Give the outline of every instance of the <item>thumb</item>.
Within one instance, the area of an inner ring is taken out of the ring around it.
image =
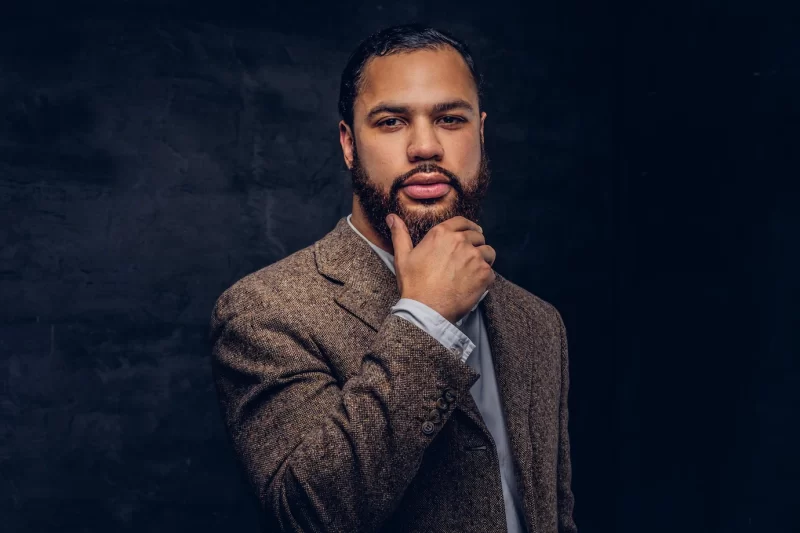
[[[413,244],[404,221],[398,216],[394,214],[387,215],[387,223],[390,227],[395,260],[402,260],[413,248]]]

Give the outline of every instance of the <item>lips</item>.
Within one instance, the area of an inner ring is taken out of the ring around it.
[[[415,199],[422,199],[437,198],[445,195],[450,189],[450,185],[443,183],[434,183],[426,185],[411,185],[403,187],[403,189],[407,195]]]
[[[415,199],[422,199],[437,198],[446,195],[450,188],[448,179],[438,173],[427,175],[419,173],[413,176],[404,182],[403,189],[407,195]]]
[[[403,184],[403,186],[418,185],[427,185],[439,183],[449,184],[449,180],[444,176],[438,172],[432,173],[422,173],[420,172],[407,179]]]

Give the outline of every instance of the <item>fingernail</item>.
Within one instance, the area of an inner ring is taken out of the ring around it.
[[[392,215],[388,215],[386,218],[386,221],[389,227],[392,228],[393,226],[393,219]]]

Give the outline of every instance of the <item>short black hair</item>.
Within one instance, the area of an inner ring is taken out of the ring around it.
[[[351,128],[353,127],[354,103],[359,90],[363,84],[363,72],[368,61],[373,57],[424,49],[438,49],[444,46],[451,46],[462,56],[468,66],[476,85],[478,95],[479,109],[483,91],[483,79],[477,68],[467,44],[446,32],[420,24],[404,24],[383,29],[372,34],[360,43],[350,56],[341,77],[338,107],[340,116]]]

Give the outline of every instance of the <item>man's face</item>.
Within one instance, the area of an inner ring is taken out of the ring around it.
[[[480,204],[486,193],[490,179],[488,162],[483,145],[483,122],[487,113],[479,115],[476,87],[468,67],[458,52],[448,46],[437,50],[422,50],[373,58],[367,64],[364,74],[364,84],[355,101],[352,133],[345,127],[340,127],[342,146],[353,177],[353,189],[370,224],[386,242],[391,243],[391,234],[384,217],[394,212],[405,221],[415,247],[432,227],[454,216],[463,216],[478,223]],[[446,179],[445,193],[433,198],[420,198],[404,183],[411,178],[435,176]],[[355,142],[347,136],[354,134]]]

